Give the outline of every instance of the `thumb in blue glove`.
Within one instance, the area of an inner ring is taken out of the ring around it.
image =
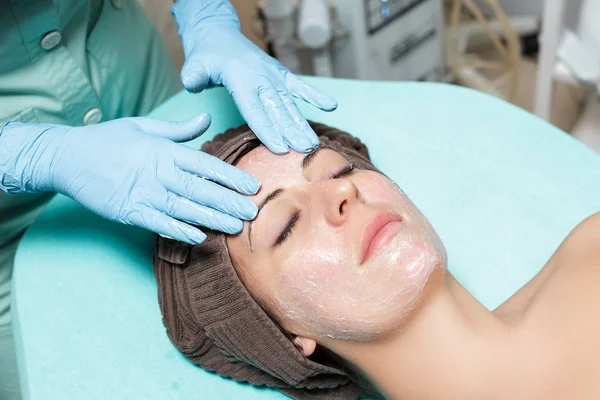
[[[160,121],[148,118],[126,118],[90,126],[74,128],[60,125],[7,123],[0,131],[0,189],[10,193],[22,192],[55,191],[71,197],[92,211],[112,220],[141,227],[180,241],[200,244],[206,237],[194,224],[229,233],[236,233],[242,230],[242,219],[253,219],[257,212],[257,206],[244,195],[256,193],[260,186],[257,180],[249,174],[214,157],[177,143],[191,140],[201,135],[210,125],[210,116],[204,114],[183,122]]]

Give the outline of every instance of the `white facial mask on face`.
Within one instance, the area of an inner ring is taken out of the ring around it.
[[[333,233],[328,235],[322,233],[332,231],[321,218],[322,223],[311,227],[310,241],[288,256],[280,272],[278,289],[274,294],[275,306],[287,321],[292,321],[306,331],[321,336],[337,339],[361,341],[371,340],[401,325],[417,304],[430,275],[434,268],[446,268],[445,251],[433,229],[422,215],[391,181],[380,175],[374,174],[360,184],[360,191],[365,198],[365,203],[400,215],[403,221],[390,224],[388,239],[362,266],[357,262],[360,250],[347,235]],[[377,204],[376,200],[385,200],[385,204]],[[309,209],[304,212],[319,212]]]

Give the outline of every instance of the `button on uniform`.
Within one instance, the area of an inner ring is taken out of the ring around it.
[[[84,114],[83,119],[83,124],[86,125],[90,125],[98,123],[102,120],[102,115],[103,117],[102,111],[97,107],[95,107],[90,109]]]
[[[55,48],[60,42],[62,38],[60,32],[56,31],[52,31],[47,33],[42,37],[40,44],[43,49],[47,51],[49,51]]]
[[[114,8],[119,9],[121,9],[123,6],[123,0],[111,0],[111,4],[112,4]]]

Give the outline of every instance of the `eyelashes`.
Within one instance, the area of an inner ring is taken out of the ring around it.
[[[282,244],[290,235],[297,224],[299,220],[301,214],[300,210],[296,210],[291,216],[284,228],[280,233],[271,247],[274,248]],[[339,171],[329,176],[329,179],[338,179],[348,175],[355,169],[354,165],[350,164]]]
[[[329,179],[338,179],[347,175],[351,173],[355,168],[353,164],[350,164],[344,168],[336,173],[332,175],[329,176]]]
[[[274,243],[272,247],[275,247],[279,245],[284,242],[287,237],[291,234],[292,230],[297,223],[300,217],[300,212],[299,210],[295,212],[294,212],[283,230],[279,235]]]

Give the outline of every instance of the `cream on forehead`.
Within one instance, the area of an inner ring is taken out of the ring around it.
[[[303,182],[317,180],[320,173],[324,167],[329,166],[339,168],[342,162],[347,164],[346,158],[333,149],[324,147],[320,149],[318,154],[313,158],[308,167],[302,168],[302,161],[311,153],[299,153],[292,151],[283,155],[277,155],[271,152],[265,146],[260,146],[242,157],[236,166],[241,169],[252,174],[261,182],[261,187],[257,193],[250,197],[255,203],[259,204],[272,191],[280,188],[284,189]],[[320,167],[315,169],[314,165],[318,163]],[[324,163],[323,158],[327,158]]]
[[[285,154],[281,155],[274,154],[264,146],[258,146],[242,157],[236,164],[236,166],[245,170],[260,168],[261,169],[266,164],[270,164],[268,168],[273,168],[273,164],[277,164],[278,167],[284,164],[288,164],[297,168],[301,166],[301,162],[306,154],[291,151]]]
[[[258,193],[250,198],[263,198],[266,194],[279,187],[286,186],[304,179],[302,172],[301,165],[302,160],[306,154],[299,153],[292,151],[284,155],[276,155],[271,152],[264,146],[260,146],[242,157],[236,166],[241,169],[252,174],[261,182],[261,188]]]

